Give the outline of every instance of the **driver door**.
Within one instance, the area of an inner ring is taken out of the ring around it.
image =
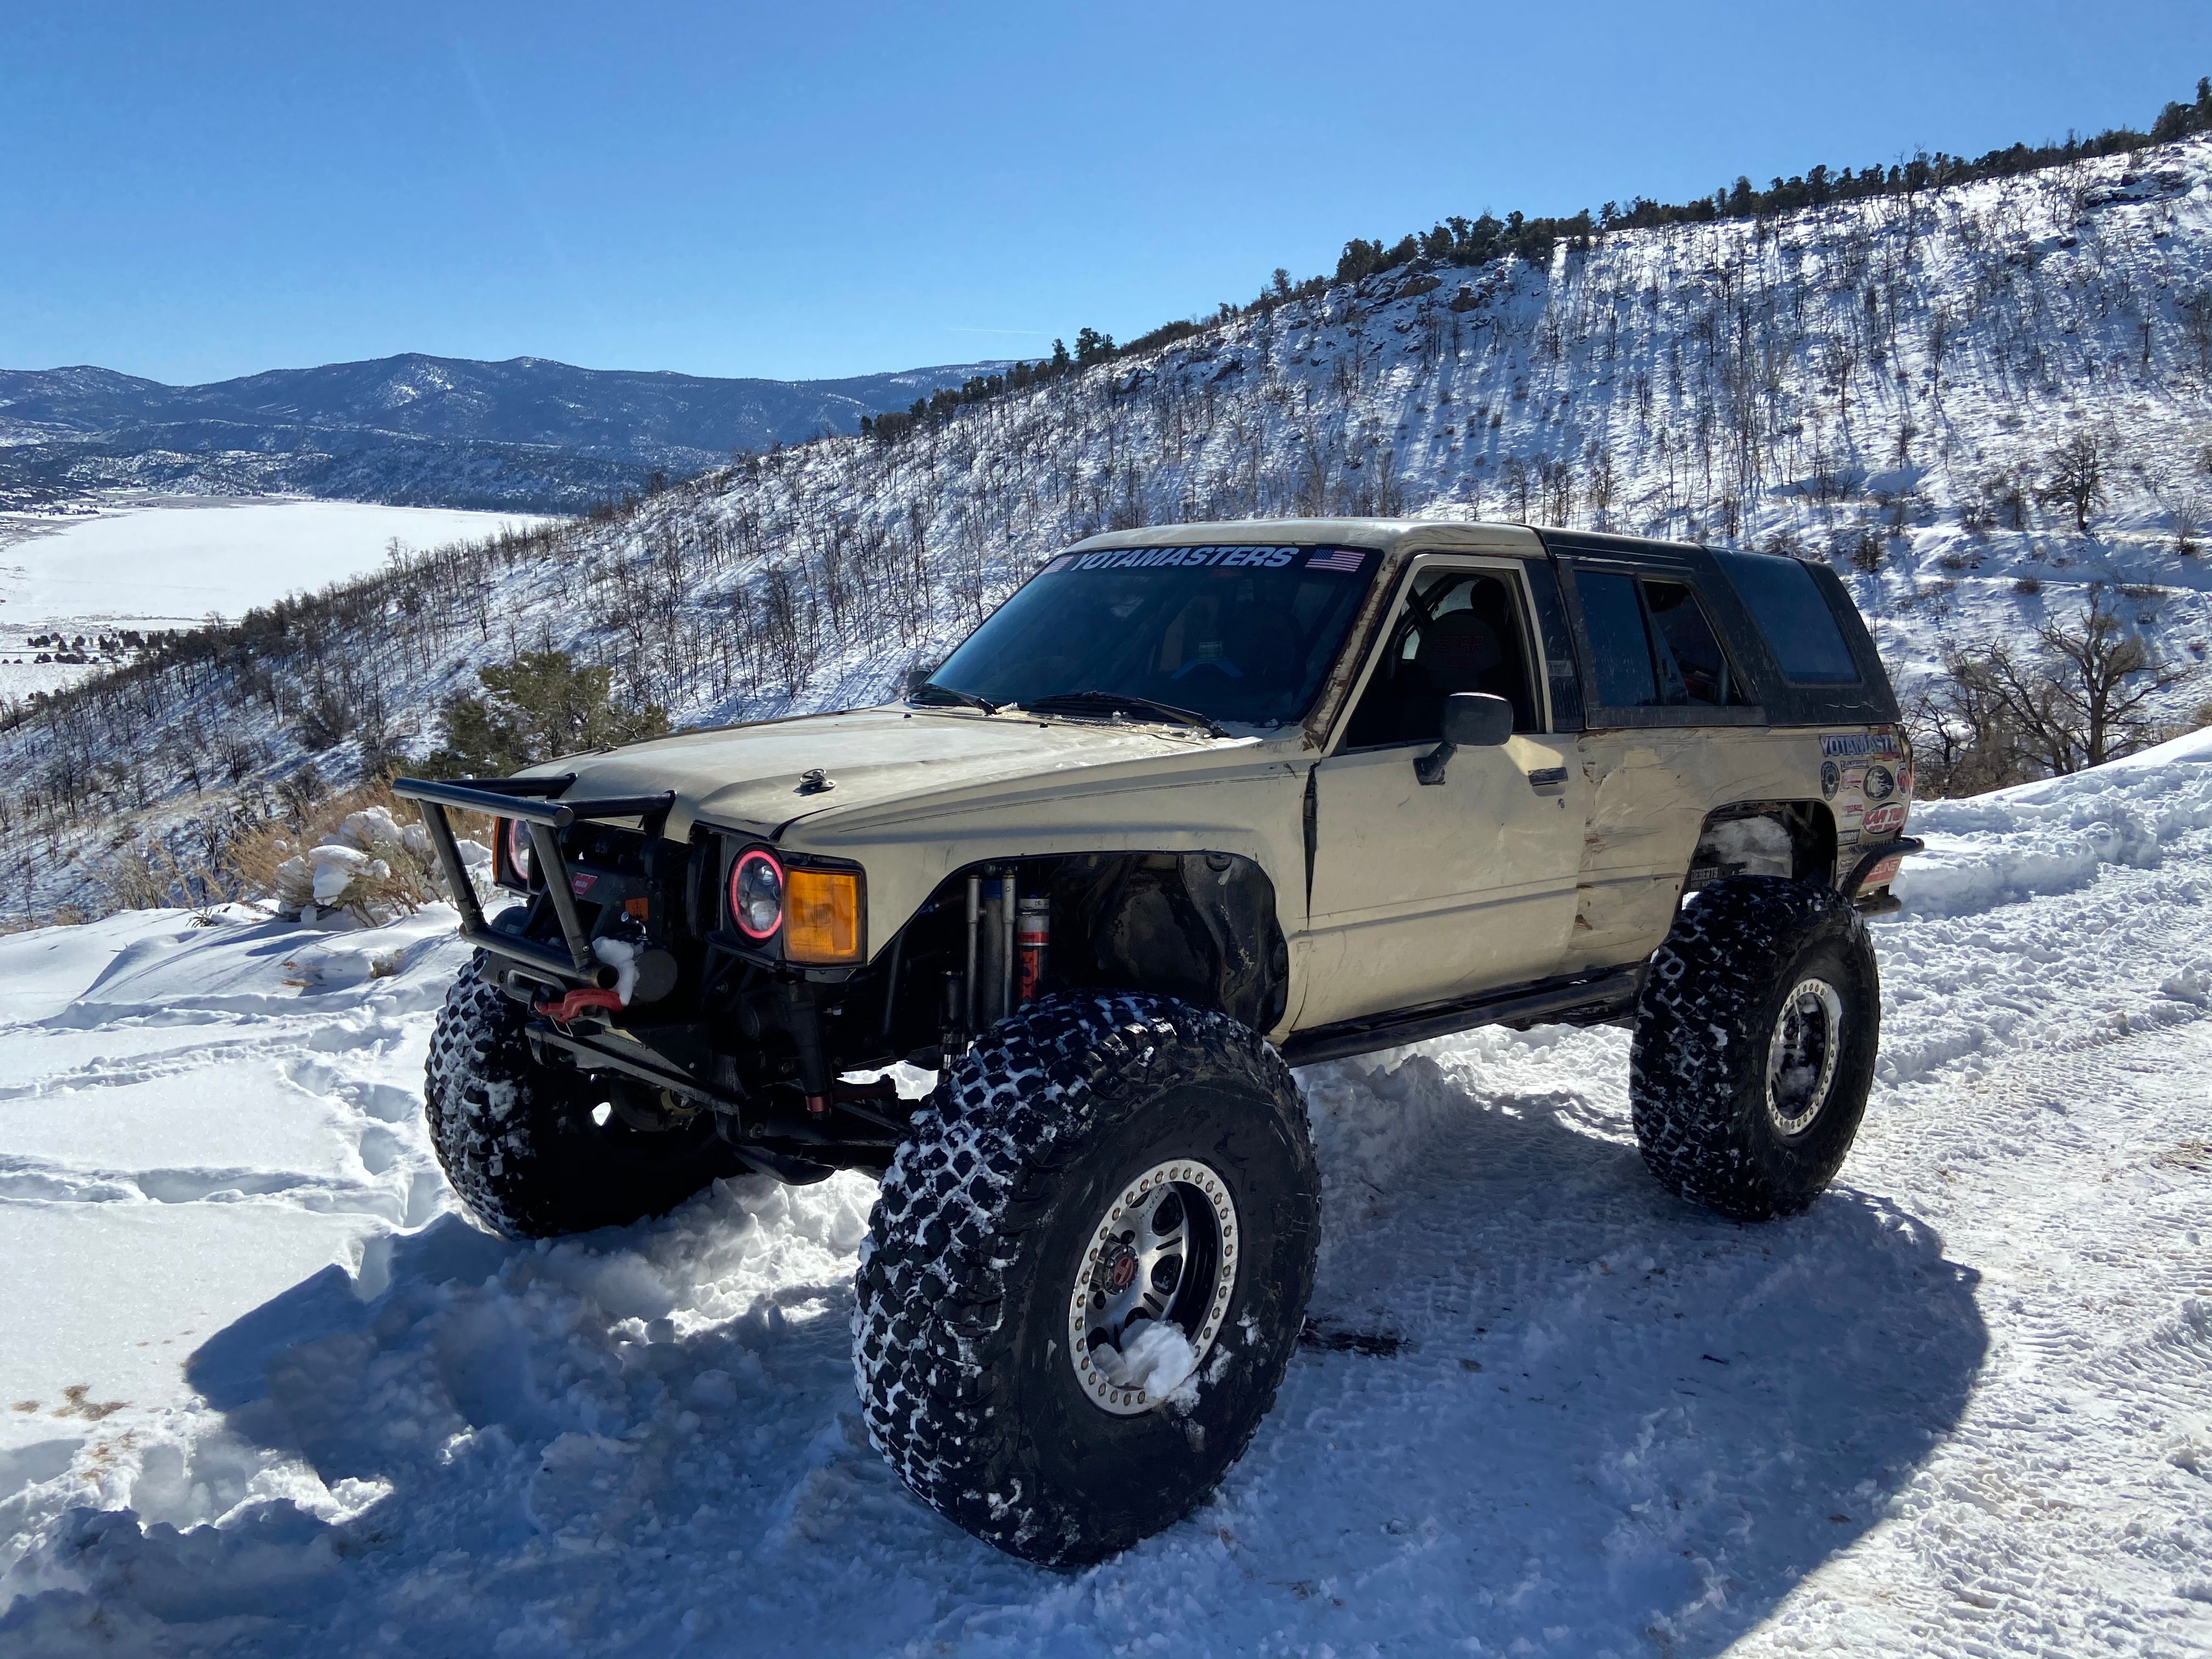
[[[1315,821],[1305,993],[1296,1023],[1301,1029],[1457,998],[1561,972],[1572,927],[1588,793],[1571,737],[1552,737],[1521,562],[1428,556],[1408,568],[1388,627],[1329,754],[1316,765],[1311,782]],[[1443,697],[1463,690],[1504,696],[1516,708],[1515,735],[1501,747],[1457,749],[1440,785],[1420,784],[1413,761],[1437,747]]]

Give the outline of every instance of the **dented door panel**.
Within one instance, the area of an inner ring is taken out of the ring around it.
[[[1589,804],[1581,855],[1570,954],[1572,968],[1606,966],[1639,959],[1658,947],[1671,926],[1706,815],[1717,808],[1747,800],[1820,800],[1822,738],[1818,731],[1680,726],[1601,730],[1583,733],[1577,746]]]

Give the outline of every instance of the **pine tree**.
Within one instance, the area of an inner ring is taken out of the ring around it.
[[[524,653],[507,665],[486,666],[478,672],[485,695],[449,698],[443,712],[447,745],[423,763],[428,776],[501,776],[556,756],[664,735],[671,727],[665,712],[657,706],[634,707],[617,702],[611,694],[611,670],[605,666],[578,667],[566,652]]]

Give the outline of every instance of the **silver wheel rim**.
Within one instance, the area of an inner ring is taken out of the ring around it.
[[[1766,1070],[1766,1107],[1771,1123],[1784,1136],[1800,1135],[1812,1124],[1828,1100],[1838,1061],[1843,1027],[1843,1002],[1838,992],[1825,980],[1809,977],[1796,985],[1784,1000],[1771,1038]]]
[[[1163,1399],[1128,1376],[1122,1349],[1147,1323],[1167,1322],[1180,1329],[1194,1352],[1194,1373],[1214,1345],[1234,1291],[1242,1240],[1237,1212],[1226,1182],[1204,1162],[1185,1158],[1161,1163],[1127,1182],[1091,1230],[1069,1293],[1067,1328],[1069,1361],[1085,1395],[1097,1407],[1115,1415],[1136,1415],[1162,1404]]]

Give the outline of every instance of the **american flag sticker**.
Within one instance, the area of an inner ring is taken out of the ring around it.
[[[1310,570],[1322,570],[1347,574],[1358,574],[1363,567],[1365,553],[1358,550],[1338,549],[1316,551],[1310,556],[1306,568]]]

